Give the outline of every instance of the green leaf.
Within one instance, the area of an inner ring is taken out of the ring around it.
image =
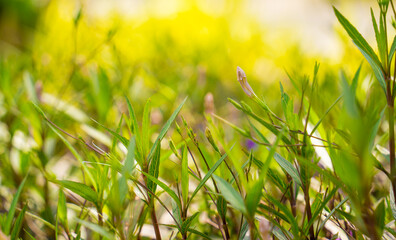
[[[132,171],[134,167],[135,152],[135,148],[136,144],[135,137],[132,137],[129,142],[128,146],[128,150],[126,158],[124,163],[123,170],[123,175],[130,174],[131,174]]]
[[[150,162],[149,170],[149,174],[157,179],[158,179],[159,174],[160,156],[161,148],[160,144],[157,144],[157,146],[153,156],[153,158]],[[157,184],[149,179],[148,178],[147,184],[148,188],[154,193],[155,193],[157,185]]]
[[[192,216],[189,217],[183,222],[182,227],[182,233],[185,233],[190,227],[190,226],[195,218],[201,213],[199,212],[194,213]]]
[[[189,228],[187,231],[200,236],[205,239],[211,240],[212,238],[203,233],[200,232],[194,229]]]
[[[129,126],[130,130],[135,136],[135,140],[137,140],[136,145],[136,159],[141,166],[143,161],[142,152],[142,147],[139,140],[141,139],[141,135],[139,129],[139,127],[135,113],[131,103],[130,103],[129,99],[125,96],[125,97],[127,104],[129,113],[130,123],[131,125]],[[124,146],[127,147],[127,145]]]
[[[265,194],[266,198],[268,198],[269,202],[270,202],[274,205],[279,208],[279,211],[284,213],[288,220],[288,221],[291,225],[291,227],[293,235],[297,236],[299,232],[299,229],[298,224],[291,211],[282,203],[270,195],[269,194]]]
[[[292,163],[285,159],[280,155],[278,153],[274,153],[274,157],[276,161],[292,178],[296,184],[300,185],[302,184],[300,179],[299,174],[297,170],[293,165]]]
[[[78,222],[87,228],[100,235],[108,239],[115,239],[113,235],[110,233],[104,228],[94,223],[79,219],[76,219],[77,223]]]
[[[378,27],[374,14],[373,10],[371,8],[371,15],[373,26],[375,33],[376,40],[380,57],[381,57],[381,61],[384,65],[385,64],[387,60],[386,57],[386,39],[385,32],[383,28],[384,27],[382,18],[380,16],[380,29],[378,29]]]
[[[11,234],[11,239],[17,239],[17,238],[19,235],[22,225],[25,213],[27,208],[27,204],[25,204],[22,210],[19,214],[14,224]]]
[[[389,54],[388,59],[388,64],[390,65],[391,62],[396,49],[396,36],[395,36],[392,43]]]
[[[13,199],[9,210],[8,211],[8,212],[3,230],[3,232],[7,235],[9,235],[11,228],[12,221],[14,217],[18,201],[27,178],[27,175],[23,180],[19,186],[17,191]]]
[[[143,113],[142,128],[142,146],[143,156],[145,156],[148,154],[148,150],[150,147],[150,119],[151,105],[151,101],[150,99],[146,102]]]
[[[222,218],[225,218],[227,210],[227,203],[223,196],[219,195],[221,196],[218,196],[216,203],[217,210],[219,214]]]
[[[338,209],[349,199],[347,197],[345,198],[334,208],[332,210],[328,215],[322,222],[319,227],[317,231],[318,234],[324,226],[325,224],[331,217],[336,211]]]
[[[395,221],[396,219],[396,205],[393,191],[392,184],[390,187],[390,205],[392,212],[392,214]]]
[[[200,182],[192,194],[189,200],[188,206],[194,197],[198,192],[205,184],[212,175],[224,160],[227,156],[227,154],[224,154],[212,167]]]
[[[379,227],[379,236],[382,236],[383,230],[384,232],[385,225],[385,221],[386,213],[385,204],[384,200],[380,200],[382,201],[378,204],[376,209],[375,210],[375,214],[377,227]]]
[[[91,202],[93,202],[96,206],[98,202],[98,196],[96,192],[86,185],[82,183],[66,180],[59,180],[55,182],[66,188],[79,195],[83,198]]]
[[[373,70],[376,77],[384,91],[385,93],[386,91],[386,85],[381,64],[377,56],[374,51],[364,38],[362,36],[350,22],[334,7],[333,8],[336,16],[339,21],[353,41],[358,48],[364,56],[371,66]]]
[[[187,146],[185,145],[182,152],[182,156],[181,173],[181,180],[182,192],[183,202],[186,206],[188,202],[189,181],[188,162],[188,158],[187,155],[188,151],[187,150]]]
[[[213,175],[216,181],[218,187],[221,193],[226,200],[236,209],[240,211],[245,214],[247,213],[247,210],[245,206],[244,201],[240,194],[233,188],[231,184],[230,184],[225,180],[221,178],[216,175]]]
[[[150,159],[152,154],[153,154],[155,148],[155,144],[159,144],[165,136],[171,125],[179,113],[181,109],[185,103],[187,99],[187,96],[178,107],[167,121],[161,130],[161,131],[155,141],[153,146],[150,151],[149,157],[148,158]]]
[[[262,195],[263,185],[263,181],[259,180],[256,181],[252,183],[247,192],[245,200],[246,209],[247,209],[248,216],[250,219],[254,219],[255,214]]]
[[[331,106],[327,109],[325,113],[322,117],[316,124],[312,130],[310,134],[311,136],[314,133],[324,119],[327,115],[333,108],[341,99],[344,96],[341,96],[343,95],[339,96]]]
[[[180,209],[182,209],[181,203],[178,197],[174,191],[172,190],[165,184],[153,176],[150,175],[150,174],[143,172],[142,172],[145,176],[162,188],[163,190],[169,194],[169,196],[173,198],[177,204]]]
[[[60,221],[67,230],[68,228],[67,211],[66,203],[66,199],[62,189],[60,189],[59,192],[58,202],[57,211],[57,215]]]

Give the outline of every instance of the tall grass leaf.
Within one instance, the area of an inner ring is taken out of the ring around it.
[[[185,233],[190,227],[190,226],[195,218],[201,213],[199,212],[195,212],[192,216],[188,217],[183,223],[182,228],[182,233]]]
[[[249,228],[249,225],[247,221],[245,220],[242,225],[240,232],[240,234],[238,240],[244,240]]]
[[[108,128],[102,124],[93,119],[92,120],[107,131],[116,138],[126,147],[128,147],[129,142],[128,139],[122,136],[116,132]]]
[[[336,17],[352,39],[355,44],[364,56],[371,66],[373,70],[376,77],[384,91],[385,93],[386,91],[386,86],[382,68],[379,60],[373,49],[371,47],[367,42],[351,23],[334,7],[333,7]]]
[[[34,84],[34,82],[31,75],[28,71],[25,71],[23,74],[23,78],[24,84],[28,94],[29,99],[35,104],[38,104],[38,99],[36,91]]]
[[[218,196],[216,203],[217,210],[219,214],[222,218],[225,218],[227,210],[227,203],[223,196]]]
[[[17,239],[17,238],[19,235],[19,233],[21,230],[23,222],[23,217],[24,219],[27,207],[27,204],[25,204],[22,209],[22,210],[18,215],[17,219],[15,221],[13,229],[12,227],[11,235],[11,239]]]
[[[333,199],[333,197],[336,193],[338,189],[339,188],[334,188],[326,197],[320,204],[318,204],[317,208],[314,208],[312,205],[311,208],[313,213],[312,216],[311,220],[309,221],[305,227],[305,234],[308,234],[309,229],[312,224],[314,224],[314,220],[315,222],[320,213],[322,213],[323,210],[328,202]]]
[[[181,204],[180,200],[174,191],[172,190],[165,184],[153,176],[150,175],[150,174],[143,172],[142,172],[146,177],[155,183],[160,187],[166,192],[167,192],[172,199],[175,200],[175,201],[180,209],[181,209]]]
[[[142,140],[141,145],[142,143],[142,148],[143,156],[147,156],[148,152],[148,150],[150,147],[150,119],[151,105],[151,101],[152,100],[148,99],[145,105],[143,113],[142,128]]]
[[[266,137],[258,130],[256,126],[254,126],[254,123],[253,125],[249,119],[249,124],[255,133],[257,134],[261,141],[262,141],[267,144],[271,144],[270,143]]]
[[[154,144],[151,149],[148,158],[150,159],[155,149],[155,144],[159,144],[165,136],[171,125],[179,113],[181,109],[185,103],[188,97],[186,97],[172,114],[170,118],[167,121],[161,130],[161,131],[155,141]]]
[[[223,197],[236,209],[240,211],[245,214],[247,213],[247,210],[243,199],[239,193],[233,188],[231,184],[230,184],[225,180],[221,178],[216,175],[213,175],[216,181],[218,187]]]
[[[274,235],[275,236],[280,240],[289,240],[289,239],[278,227],[274,227],[274,229],[272,231]]]
[[[337,209],[339,209],[345,202],[349,200],[347,196],[346,198],[343,199],[340,203],[335,206],[332,210],[326,217],[322,222],[317,230],[317,233],[319,233],[329,219],[333,216]]]
[[[211,240],[212,238],[203,233],[198,231],[194,229],[189,228],[187,231],[197,235],[205,239]]]
[[[343,97],[342,95],[338,97],[335,101],[326,111],[319,121],[317,122],[312,130],[309,135],[312,135],[316,130],[322,122],[327,115],[333,108],[341,99]]]
[[[392,184],[390,187],[390,205],[392,212],[393,217],[396,222],[396,205],[393,191]]]
[[[82,183],[66,180],[59,180],[55,182],[75,193],[79,195],[83,198],[97,205],[98,201],[98,196],[96,192],[86,185]]]
[[[200,182],[192,194],[189,200],[189,204],[191,201],[198,192],[205,184],[212,175],[224,160],[227,156],[227,153],[225,153],[211,168]]]
[[[260,201],[262,195],[263,185],[263,181],[259,180],[256,180],[249,188],[249,189],[247,192],[245,200],[246,209],[247,209],[248,216],[250,219],[254,219],[254,216],[257,210],[257,207]]]
[[[27,204],[25,204],[22,209],[22,210],[19,214],[14,224],[11,234],[11,239],[17,239],[17,235],[18,237],[23,224],[23,221],[27,207]]]
[[[238,132],[242,135],[249,138],[250,137],[250,133],[248,131],[238,127],[234,124],[225,119],[220,117],[215,114],[213,114],[213,116],[225,123]]]
[[[137,161],[140,161],[139,165],[140,164],[143,162],[142,151],[142,147],[140,142],[141,136],[137,119],[132,105],[128,98],[125,96],[129,113],[130,122],[131,126],[129,126],[131,132],[136,136],[135,139],[137,140],[136,143],[136,149]]]
[[[127,147],[128,150],[126,158],[124,163],[123,170],[124,175],[126,174],[124,173],[131,174],[132,171],[134,167],[135,153],[136,141],[134,135],[129,141],[129,143]]]
[[[189,182],[188,162],[188,158],[187,155],[188,151],[187,150],[187,146],[185,145],[182,152],[181,174],[181,178],[182,194],[183,202],[185,205],[186,206],[188,202],[188,198]]]
[[[384,232],[385,222],[386,212],[385,205],[385,201],[383,200],[381,200],[379,204],[377,206],[375,210],[375,214],[376,222],[379,232],[379,236],[382,236],[383,230]]]
[[[50,127],[52,131],[56,133],[56,134],[63,142],[66,146],[71,152],[79,162],[84,171],[88,176],[88,177],[93,185],[94,184],[95,187],[97,187],[95,184],[96,182],[90,170],[86,166],[82,157],[77,151],[63,135],[59,133],[59,131],[50,124],[48,122],[48,126]]]
[[[276,161],[292,178],[296,184],[300,185],[302,184],[300,179],[299,174],[297,170],[293,165],[292,163],[285,159],[280,155],[278,153],[274,153],[274,157]]]
[[[386,55],[384,57],[384,53],[386,54],[386,45],[384,45],[384,40],[385,40],[383,35],[384,33],[382,29],[383,29],[383,22],[381,16],[380,19],[380,31],[379,29],[374,14],[372,7],[371,10],[371,17],[374,30],[379,54],[381,58],[381,62],[384,64],[386,63],[387,59],[382,58],[385,57]]]
[[[60,189],[59,192],[58,202],[57,211],[57,215],[60,221],[67,230],[68,228],[67,211],[66,203],[66,199],[62,189]]]
[[[160,144],[157,144],[157,146],[153,155],[153,157],[151,161],[150,162],[149,170],[149,174],[157,179],[158,179],[159,174],[160,158],[161,147]],[[155,193],[157,185],[157,184],[149,179],[147,185],[150,190],[154,193]]]
[[[389,66],[391,62],[394,54],[396,50],[396,35],[393,39],[393,40],[390,50],[388,58],[388,60]]]
[[[268,198],[269,202],[279,208],[279,211],[283,212],[291,225],[291,227],[293,235],[297,236],[299,232],[299,229],[297,221],[294,217],[291,211],[282,203],[270,195],[269,194],[265,194],[266,198]]]
[[[10,208],[7,215],[4,226],[3,231],[6,235],[9,235],[11,229],[12,221],[14,217],[18,201],[25,183],[27,178],[27,176],[25,176],[25,177],[19,186],[17,191],[13,198],[12,202],[11,203]]]
[[[89,229],[96,233],[97,233],[102,236],[108,239],[115,239],[113,235],[114,234],[109,233],[106,229],[98,225],[91,222],[90,222],[80,219],[77,218],[76,221],[84,226]]]

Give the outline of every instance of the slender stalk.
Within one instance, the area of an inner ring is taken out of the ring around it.
[[[250,221],[249,222],[249,226],[250,236],[250,240],[254,240],[255,238],[254,239],[255,233],[255,225],[254,220]]]
[[[396,178],[395,159],[395,145],[394,126],[394,109],[393,100],[390,105],[389,103],[388,106],[388,111],[389,131],[389,143],[390,159],[390,163],[391,173],[390,173],[392,185],[393,193],[396,200]]]

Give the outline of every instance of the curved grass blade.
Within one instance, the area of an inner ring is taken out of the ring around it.
[[[225,180],[216,175],[213,175],[216,181],[218,187],[221,193],[226,200],[236,209],[240,211],[245,214],[247,213],[247,210],[243,199],[239,193],[232,187],[232,185]]]
[[[371,66],[373,70],[376,77],[384,91],[385,93],[386,91],[386,85],[381,64],[377,56],[374,51],[364,38],[362,36],[350,22],[334,7],[333,8],[336,16],[340,23],[346,31],[353,41],[358,48],[364,56]]]
[[[153,154],[157,144],[159,144],[165,136],[171,125],[177,116],[181,109],[185,103],[188,97],[186,97],[178,107],[167,121],[161,130],[161,131],[155,141],[153,146],[152,147],[148,156],[148,159],[151,159],[152,154]]]
[[[25,183],[27,178],[27,176],[25,176],[25,177],[19,186],[17,191],[13,199],[9,210],[6,218],[4,228],[3,230],[6,235],[9,235],[11,228],[12,221],[14,217],[18,201]]]
[[[22,226],[22,222],[24,218],[27,207],[27,204],[25,204],[22,210],[19,214],[14,224],[14,226],[11,233],[11,239],[17,239],[17,235],[18,237]]]
[[[163,190],[169,194],[169,196],[173,198],[173,199],[176,203],[180,209],[182,209],[180,200],[179,199],[175,192],[172,190],[165,184],[153,176],[147,173],[143,172],[142,172],[146,177],[155,183],[163,189]]]
[[[188,206],[191,202],[194,197],[198,192],[205,184],[212,175],[224,160],[227,156],[227,153],[225,153],[212,167],[200,182],[192,194],[187,205]],[[231,148],[230,151],[232,148],[231,146]]]
[[[98,202],[98,196],[96,192],[86,185],[82,183],[66,180],[56,180],[55,183],[57,183],[64,187],[79,195],[83,198],[89,201],[94,203],[96,206]]]

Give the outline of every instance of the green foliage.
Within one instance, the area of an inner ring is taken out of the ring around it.
[[[392,239],[396,237],[396,181],[394,119],[396,39],[388,28],[389,12],[396,18],[393,1],[379,1],[379,16],[372,8],[368,17],[373,25],[377,50],[373,49],[351,22],[334,7],[335,17],[364,58],[359,57],[347,48],[336,65],[315,63],[311,75],[305,73],[311,67],[309,55],[296,47],[291,51],[287,47],[271,52],[251,23],[242,25],[246,32],[252,32],[246,40],[240,26],[227,25],[232,12],[214,17],[203,13],[198,2],[187,12],[175,14],[174,19],[162,21],[151,18],[138,24],[119,19],[121,24],[108,26],[105,21],[94,35],[88,10],[79,5],[71,19],[62,21],[51,12],[62,6],[61,1],[52,1],[39,21],[32,49],[0,55],[0,198],[4,203],[0,208],[0,238],[11,239],[172,239],[347,239]],[[246,65],[246,74],[239,66],[237,72],[242,88],[236,92],[238,84],[226,82],[235,74],[230,65]],[[289,68],[288,63],[299,70],[280,73],[275,69],[279,65]],[[264,71],[268,54],[278,62]],[[200,19],[201,29],[195,29],[192,19]],[[71,46],[63,34],[74,36]],[[257,82],[258,79],[268,79],[275,83]],[[61,48],[48,40],[65,44]],[[211,34],[208,38],[200,36],[206,31]],[[255,49],[253,57],[245,49]],[[288,60],[274,53],[280,51]],[[45,19],[54,19],[53,26]],[[60,36],[55,40],[52,30]],[[127,35],[128,41],[120,40]]]

